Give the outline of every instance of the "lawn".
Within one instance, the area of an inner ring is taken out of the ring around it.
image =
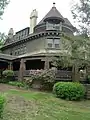
[[[4,114],[4,120],[90,120],[90,101],[82,101],[78,102],[66,101],[56,98],[55,97],[53,94],[49,93],[33,91],[34,90],[28,91],[20,90],[13,89],[5,91],[7,99],[7,104],[5,105]]]

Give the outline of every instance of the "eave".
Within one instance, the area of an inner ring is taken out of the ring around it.
[[[39,33],[36,33],[32,34],[27,37],[25,37],[25,38],[11,43],[3,46],[1,49],[1,50],[5,50],[4,49],[12,47],[21,43],[23,43],[27,42],[31,40],[37,39],[41,37],[48,36],[59,36],[60,35],[60,31],[53,31],[55,30],[51,31],[52,30],[48,31],[44,31]]]

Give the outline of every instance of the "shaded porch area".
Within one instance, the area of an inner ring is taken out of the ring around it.
[[[30,69],[35,70],[40,69],[44,69],[44,66],[45,62],[40,60],[41,59],[36,59],[34,60],[27,60],[26,63],[26,70],[32,70]]]
[[[0,70],[4,70],[9,68],[8,67],[9,63],[6,61],[4,61],[0,60]]]
[[[4,54],[0,53],[0,77],[2,77],[2,72],[7,69],[12,70],[13,70],[13,68],[12,61],[17,58],[15,56],[7,55],[9,54]]]

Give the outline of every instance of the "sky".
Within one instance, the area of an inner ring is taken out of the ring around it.
[[[10,2],[8,6],[6,8],[4,12],[4,15],[2,16],[3,20],[0,20],[0,32],[4,32],[7,35],[10,28],[13,28],[14,30],[14,32],[16,32],[20,30],[30,26],[30,14],[34,8],[35,9],[38,11],[38,21],[37,19],[38,23],[49,11],[52,7],[53,6],[53,2],[57,3],[56,4],[56,7],[63,16],[63,17],[67,17],[71,22],[73,25],[72,13],[71,15],[70,8],[71,3],[72,5],[72,0],[10,0]]]

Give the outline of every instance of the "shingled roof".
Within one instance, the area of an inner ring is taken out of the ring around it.
[[[45,21],[51,18],[55,18],[61,20],[63,22],[64,22],[64,18],[56,8],[54,5],[51,9],[46,15],[38,24],[39,26],[39,24],[43,24]],[[53,4],[55,4],[54,2]]]
[[[65,23],[63,23],[69,26],[74,27],[71,23],[67,18],[64,18]]]
[[[0,53],[0,59],[5,60],[9,60],[9,61],[13,60],[17,58],[16,56],[8,55],[9,54],[4,54]]]

